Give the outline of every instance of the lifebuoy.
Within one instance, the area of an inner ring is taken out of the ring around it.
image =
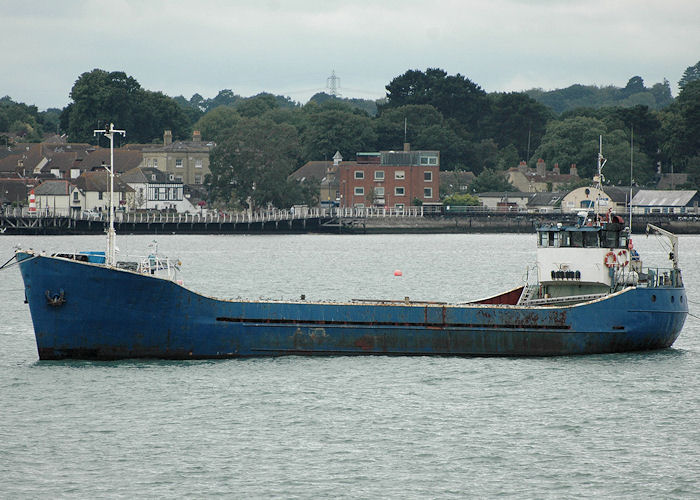
[[[624,267],[628,265],[629,263],[629,259],[627,254],[627,250],[622,250],[618,251],[617,255],[619,262],[619,264],[618,262],[619,267]]]
[[[605,256],[604,261],[604,263],[606,267],[611,268],[615,266],[617,259],[615,254],[613,251],[609,251]]]

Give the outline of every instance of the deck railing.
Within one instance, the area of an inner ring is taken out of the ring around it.
[[[675,288],[683,286],[682,278],[680,270],[667,268],[645,268],[646,273],[646,286],[649,288]]]

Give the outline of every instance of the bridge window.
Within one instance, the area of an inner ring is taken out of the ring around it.
[[[578,231],[571,233],[571,246],[579,248],[583,247],[583,233]]]
[[[601,231],[601,247],[615,248],[618,243],[618,231]]]
[[[571,246],[571,233],[567,231],[560,233],[560,246],[563,247],[567,247]]]
[[[598,235],[598,231],[588,231],[583,233],[583,237],[584,247],[590,248],[594,248],[599,247]]]

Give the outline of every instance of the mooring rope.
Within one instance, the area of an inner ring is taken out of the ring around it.
[[[0,271],[7,269],[15,265],[19,264],[19,261],[15,260],[15,262],[11,262],[15,259],[15,256],[13,256],[1,266],[0,267]],[[35,255],[27,259],[25,259],[21,262],[27,262],[34,259],[38,257],[38,255]]]

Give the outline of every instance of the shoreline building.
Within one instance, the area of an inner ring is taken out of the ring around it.
[[[410,144],[406,143],[402,151],[385,151],[366,153],[357,153],[356,162],[338,162],[339,202],[340,207],[383,207],[401,210],[412,205],[440,205],[439,184],[439,176],[440,156],[439,151],[411,151]]]
[[[559,191],[561,187],[574,181],[580,180],[576,164],[571,164],[569,174],[562,174],[558,164],[555,164],[552,170],[548,171],[544,160],[540,157],[534,169],[528,167],[526,161],[521,161],[518,167],[510,168],[506,173],[506,177],[508,182],[521,192],[534,192]]]
[[[209,161],[209,153],[214,146],[214,142],[202,142],[200,131],[194,131],[191,141],[172,141],[172,131],[164,130],[163,146],[144,147],[142,151],[143,157],[140,167],[152,167],[173,175],[174,180],[187,184],[203,184],[207,174],[210,174]]]

